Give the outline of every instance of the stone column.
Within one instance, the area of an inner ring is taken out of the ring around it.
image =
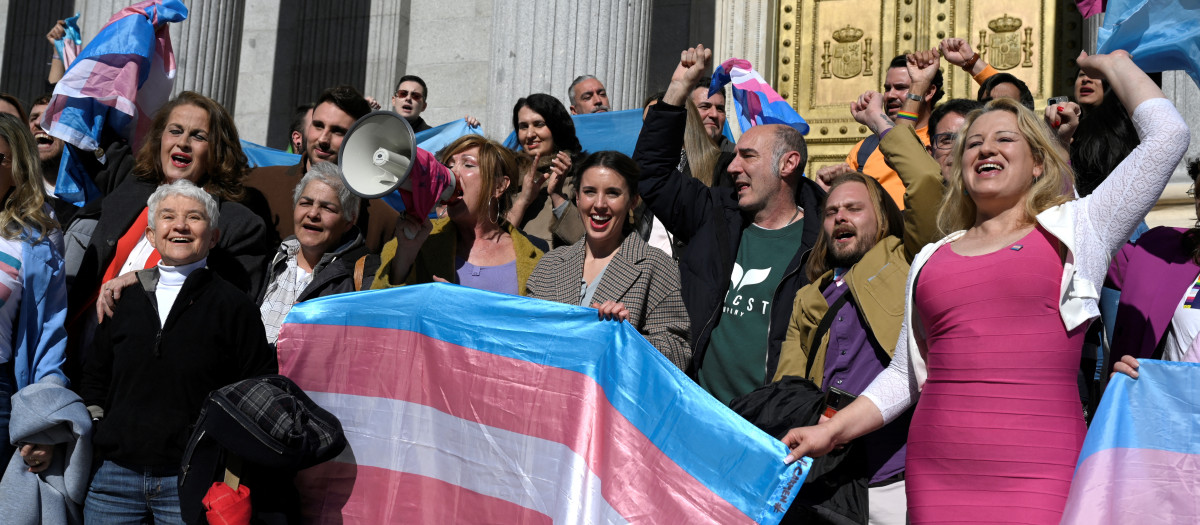
[[[777,0],[717,0],[716,25],[714,36],[714,64],[718,64],[730,58],[741,58],[749,61],[760,75],[769,82],[774,82],[776,53],[775,46],[775,32],[779,6]]]
[[[80,13],[79,25],[85,45],[106,25],[111,17],[123,8],[136,3],[136,0],[77,0],[75,11]]]
[[[1094,54],[1097,48],[1097,40],[1099,29],[1103,24],[1104,14],[1102,13],[1083,20],[1082,28],[1083,37],[1082,44],[1083,50],[1090,54]]]
[[[259,144],[267,145],[269,141],[269,127],[273,117],[290,122],[290,111],[280,111],[277,115],[272,112],[274,81],[281,0],[245,0],[244,11],[245,15],[240,38],[240,57],[236,68],[229,71],[236,71],[239,80],[236,84],[235,107],[228,107],[234,114],[240,138]],[[274,147],[286,147],[280,140],[275,141]]]
[[[172,96],[186,90],[194,91],[214,99],[232,113],[235,108],[239,66],[241,54],[242,30],[246,0],[209,0],[190,3],[188,19],[171,29],[173,46],[177,63],[177,74]]]
[[[364,95],[374,97],[383,108],[390,110],[390,101],[396,81],[406,72],[410,29],[409,0],[372,0],[370,8],[370,26],[366,62],[366,77],[364,85]]]
[[[534,93],[543,92],[553,95],[569,107],[567,90],[574,77],[585,74],[595,75],[606,86],[613,108],[618,110],[638,108],[647,89],[647,71],[651,0],[599,0],[590,2],[495,0],[493,6],[488,108],[484,124],[489,135],[501,139],[511,132],[511,108],[519,98]]]

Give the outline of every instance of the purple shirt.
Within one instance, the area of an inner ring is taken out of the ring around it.
[[[476,266],[460,258],[456,258],[458,280],[460,285],[472,288],[504,293],[514,295],[518,295],[519,287],[515,260],[505,264],[493,266]]]
[[[858,314],[853,299],[843,304],[829,329],[822,390],[834,387],[854,395],[860,395],[874,379],[888,364],[880,359],[887,356],[872,346],[869,335]],[[903,471],[908,428],[911,412],[876,431],[860,438],[859,442],[866,448],[868,468],[875,473],[869,482],[877,483]],[[830,306],[848,291],[848,286],[838,280],[826,287],[823,294]]]

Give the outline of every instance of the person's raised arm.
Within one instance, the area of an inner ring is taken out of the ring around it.
[[[65,73],[65,65],[63,59],[59,55],[57,51],[56,41],[63,38],[66,33],[66,25],[65,20],[58,20],[53,28],[47,33],[46,37],[50,44],[55,50],[50,63],[50,71],[48,75],[47,82],[51,84],[55,84],[62,79]]]
[[[638,183],[638,192],[650,210],[675,237],[687,243],[698,228],[709,219],[713,211],[714,191],[699,181],[680,172],[681,159],[687,115],[684,106],[693,86],[700,79],[705,67],[705,62],[711,58],[711,52],[701,45],[681,52],[681,60],[675,71],[669,88],[661,103],[652,105],[648,110],[632,157],[642,170]]]
[[[661,101],[671,105],[682,107],[696,83],[702,76],[706,67],[711,60],[712,54],[711,50],[707,49],[702,44],[681,52],[680,62],[672,75],[670,84]]]
[[[1081,52],[1076,64],[1091,78],[1102,78],[1130,113],[1132,122],[1139,135],[1140,143],[1091,194],[1086,202],[1088,223],[1105,248],[1103,260],[1081,261],[1088,266],[1086,276],[1094,282],[1101,282],[1108,266],[1108,260],[1127,240],[1129,234],[1152,208],[1189,145],[1189,132],[1185,122],[1154,81],[1137,66],[1127,52],[1119,50],[1107,55],[1091,55]]]
[[[948,62],[961,68],[973,77],[976,82],[981,84],[997,72],[977,53],[971,47],[967,40],[960,38],[946,38],[939,45],[938,49]]]

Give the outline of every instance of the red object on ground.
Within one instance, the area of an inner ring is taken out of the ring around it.
[[[203,506],[207,509],[206,518],[210,525],[249,525],[251,516],[251,510],[250,489],[245,485],[241,485],[235,490],[223,482],[215,482],[202,500]]]

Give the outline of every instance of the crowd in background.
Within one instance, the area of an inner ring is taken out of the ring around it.
[[[746,415],[779,402],[780,391],[819,400],[817,412],[753,421],[793,449],[792,457],[820,457],[792,512],[819,523],[832,513],[874,523],[1001,520],[1025,523],[1058,523],[1091,411],[1113,369],[1136,377],[1137,357],[1200,362],[1200,315],[1191,310],[1200,289],[1200,229],[1147,228],[1143,222],[1188,147],[1188,127],[1157,86],[1124,52],[1078,57],[1074,95],[1037,111],[1026,83],[992,67],[962,39],[947,38],[936,48],[893,58],[880,91],[863,92],[847,109],[872,135],[850,149],[844,162],[805,174],[810,161],[802,132],[780,124],[746,128],[736,142],[725,137],[725,92],[709,93],[710,49],[684,49],[668,88],[647,98],[635,154],[583,150],[571,115],[611,110],[603,80],[582,73],[562,99],[537,92],[514,102],[515,150],[482,135],[465,135],[434,154],[454,175],[463,196],[419,218],[352,193],[337,165],[348,130],[380,104],[348,85],[331,86],[297,109],[288,142],[301,157],[296,165],[250,168],[231,113],[203,93],[183,92],[157,110],[144,137],[109,142],[83,163],[103,196],[77,208],[54,194],[65,142],[43,130],[50,94],[28,102],[0,94],[0,405],[1,451],[16,457],[5,477],[57,472],[81,498],[82,509],[63,502],[73,523],[180,522],[179,476],[191,428],[209,391],[278,370],[274,345],[293,305],[330,294],[438,282],[594,308],[599,322],[628,322],[705,392]],[[17,407],[22,390],[41,384],[75,411],[58,411],[74,434],[31,428]],[[387,104],[417,132],[431,127],[422,117],[430,94],[423,78],[405,74]],[[961,67],[980,85],[976,99],[944,99],[943,68]],[[256,511],[287,522],[298,518],[286,490]],[[288,486],[288,473],[272,473],[257,483]],[[91,461],[70,461],[79,446],[91,447]]]

